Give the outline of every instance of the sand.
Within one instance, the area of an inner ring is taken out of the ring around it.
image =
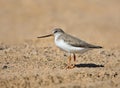
[[[40,46],[40,44],[44,42],[40,41],[27,41],[22,44],[11,46],[2,44],[3,47],[1,47],[0,54],[1,59],[0,60],[0,87],[3,88],[54,88],[97,88],[95,87],[102,88],[119,88],[120,86],[120,49],[107,49],[93,50],[85,53],[81,55],[79,53],[77,56],[77,61],[76,66],[74,69],[70,69],[66,70],[65,68],[67,60],[68,54],[59,50],[55,47],[51,45],[45,46]]]
[[[74,0],[74,2],[69,0],[64,1],[60,0],[56,1],[56,0],[49,1],[49,0],[43,1],[45,0],[23,0],[19,1],[13,0],[9,0],[7,3],[3,0],[0,3],[0,63],[0,88],[120,88],[120,38],[120,25],[119,27],[120,21],[120,1],[116,0],[107,0],[103,1],[97,0]],[[60,50],[60,49],[55,46],[54,42],[54,38],[41,39],[37,39],[38,36],[50,33],[52,29],[58,27],[63,28],[64,31],[90,43],[103,46],[103,49],[95,49],[87,52],[83,54],[77,54],[76,68],[72,69],[65,69],[65,68],[69,54]]]

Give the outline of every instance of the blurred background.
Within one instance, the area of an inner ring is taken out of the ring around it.
[[[90,43],[92,43],[106,47],[119,47],[120,43],[120,0],[0,0],[0,42],[11,43],[17,43],[26,40],[30,39],[31,40],[36,39],[36,37],[42,35],[50,33],[53,28],[59,27],[63,29],[65,31]]]

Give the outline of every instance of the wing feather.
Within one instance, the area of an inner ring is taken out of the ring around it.
[[[64,35],[63,33],[59,38],[61,38],[66,42],[70,42],[68,44],[76,47],[89,48],[103,48],[100,46],[96,46],[88,43],[75,37],[68,34]],[[68,37],[70,38],[67,38]]]

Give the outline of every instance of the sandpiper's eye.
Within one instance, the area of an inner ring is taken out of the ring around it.
[[[58,30],[54,31],[54,33],[58,32],[56,31]]]

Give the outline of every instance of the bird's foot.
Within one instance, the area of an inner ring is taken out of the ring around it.
[[[67,64],[66,69],[72,69],[76,66],[73,64],[69,65],[68,66]]]

